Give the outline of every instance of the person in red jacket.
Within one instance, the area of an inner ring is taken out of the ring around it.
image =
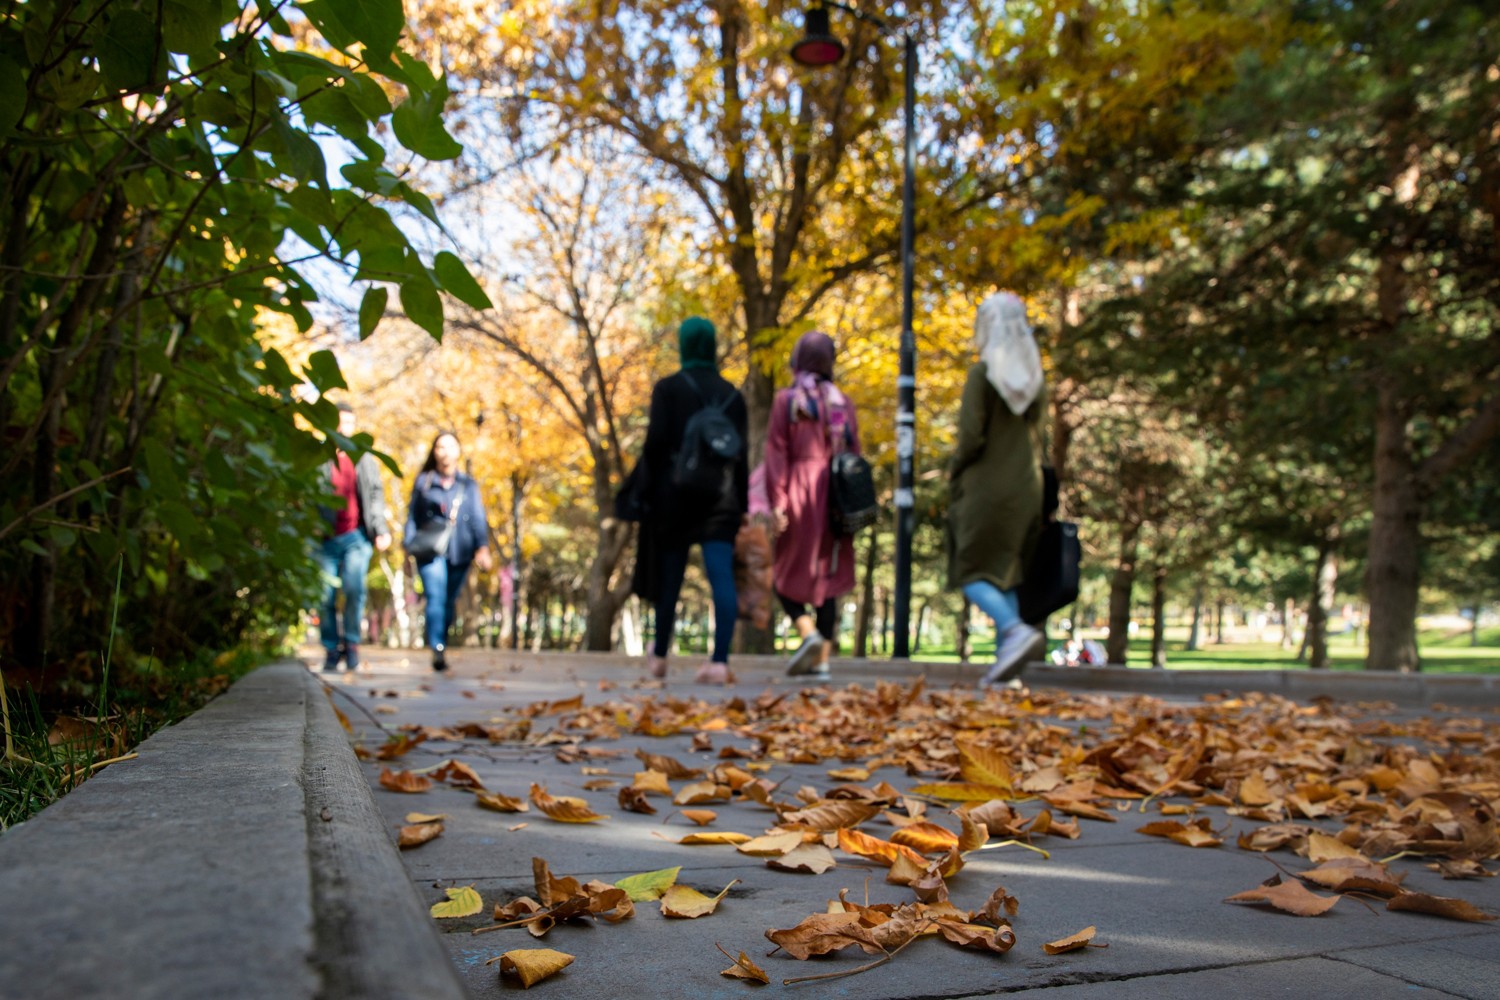
[[[765,452],[765,478],[768,497],[778,529],[773,577],[776,594],[795,625],[802,641],[789,662],[788,674],[826,676],[833,645],[838,599],[855,586],[855,564],[852,537],[835,535],[830,517],[830,461],[836,450],[861,451],[855,407],[832,381],[836,348],[829,335],[814,330],[800,337],[791,355],[792,385],[776,393],[772,406]]]
[[[387,523],[380,465],[374,455],[366,451],[357,462],[341,450],[323,468],[328,494],[338,499],[337,505],[320,505],[328,530],[316,554],[324,582],[324,594],[320,609],[320,633],[325,652],[324,671],[337,671],[341,659],[351,671],[359,669],[361,630],[366,600],[366,578],[373,551],[388,549],[391,539]],[[350,404],[338,403],[340,436],[351,439],[357,430],[357,418]],[[337,601],[341,589],[345,598],[341,618]]]

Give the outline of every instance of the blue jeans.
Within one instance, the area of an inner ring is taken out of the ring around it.
[[[733,543],[726,541],[704,541],[700,546],[714,606],[714,637],[712,662],[726,663],[738,614],[738,603],[733,571]],[[685,546],[680,548],[664,548],[659,552],[660,588],[655,608],[655,633],[653,648],[655,655],[665,657],[670,647],[675,626],[676,606],[688,562],[689,548]]]
[[[987,581],[977,581],[963,586],[962,591],[966,598],[994,621],[997,647],[1007,631],[1020,623],[1017,598],[1014,590],[1001,590]]]
[[[452,566],[444,558],[438,557],[418,566],[418,572],[422,581],[425,598],[425,640],[429,650],[446,644],[446,635],[455,617],[456,602],[470,569],[471,561]]]
[[[320,632],[322,644],[329,651],[336,651],[340,645],[356,645],[360,642],[367,590],[366,579],[373,548],[362,532],[357,529],[323,541],[317,555],[325,586],[320,616]],[[337,605],[339,589],[345,592],[341,631]]]

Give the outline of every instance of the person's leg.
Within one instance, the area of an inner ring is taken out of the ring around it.
[[[977,581],[963,586],[963,594],[995,622],[997,652],[994,664],[982,680],[981,685],[1005,683],[1018,676],[1024,668],[1027,655],[1041,634],[1020,620],[1017,599],[1014,591],[1004,591],[985,581]]]
[[[1004,634],[1020,621],[1016,598],[1013,591],[1003,591],[987,581],[980,580],[962,586],[963,595],[992,620],[995,627],[997,647]]]
[[[727,664],[734,631],[738,617],[738,601],[733,569],[733,543],[726,541],[704,541],[700,547],[714,606],[714,640],[711,661],[715,663]]]
[[[814,614],[805,604],[794,601],[777,591],[776,595],[783,608],[792,619],[802,641],[791,657],[786,671],[788,675],[801,675],[817,673],[825,643],[819,632]]]
[[[456,565],[449,565],[446,586],[446,597],[444,607],[443,638],[442,642],[446,645],[446,639],[456,620],[456,603],[471,569],[472,561]]]
[[[688,548],[662,546],[657,551],[658,591],[655,607],[655,630],[653,644],[651,672],[658,677],[665,677],[665,665],[671,646],[675,624],[676,605],[685,573],[688,557]]]
[[[837,597],[830,597],[816,608],[815,625],[817,632],[824,640],[818,652],[818,672],[826,672],[828,663],[834,648],[834,643],[837,613]]]
[[[346,663],[349,669],[356,669],[360,663],[360,646],[367,593],[367,575],[373,548],[360,531],[355,531],[346,536],[346,544],[341,563],[340,574],[345,597],[343,613],[343,637],[346,654]]]
[[[447,586],[448,568],[445,558],[435,558],[417,567],[423,585],[425,626],[424,633],[427,646],[432,651],[434,667],[442,670],[439,664],[445,665],[443,659],[444,639],[446,628],[444,617],[447,600]]]
[[[323,596],[319,609],[319,629],[321,643],[325,650],[324,670],[332,671],[337,670],[339,658],[339,635],[337,602],[339,587],[339,567],[334,555],[336,539],[327,539],[322,542],[315,553],[324,589]]]

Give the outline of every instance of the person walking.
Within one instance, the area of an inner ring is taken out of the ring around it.
[[[446,638],[455,616],[456,602],[473,564],[487,572],[493,565],[488,541],[490,530],[477,481],[457,468],[462,451],[454,433],[443,430],[435,437],[411,494],[403,542],[416,564],[425,596],[425,641],[431,651],[433,670],[446,671]]]
[[[835,632],[838,598],[854,589],[855,565],[852,536],[835,534],[830,513],[830,461],[837,450],[861,451],[855,407],[832,381],[836,348],[830,336],[814,330],[801,336],[791,353],[792,385],[777,392],[772,405],[765,454],[766,489],[777,527],[773,576],[775,593],[802,638],[788,665],[787,674],[826,676]]]
[[[1007,291],[986,298],[975,316],[975,338],[978,360],[969,367],[960,403],[956,448],[949,465],[950,495],[948,534],[949,582],[994,621],[997,649],[995,662],[980,682],[981,687],[1003,684],[1018,678],[1042,633],[1021,621],[1015,592],[1042,528],[1043,476],[1035,433],[1047,407],[1040,355],[1021,299]]]
[[[351,672],[361,665],[360,645],[366,600],[368,566],[374,550],[384,551],[390,544],[380,463],[371,452],[365,452],[356,462],[340,448],[323,468],[326,492],[339,500],[334,506],[319,505],[328,529],[316,555],[324,581],[324,595],[320,610],[320,638],[325,650],[324,671],[338,671],[341,659]],[[357,430],[357,415],[348,403],[338,403],[338,434],[351,439]],[[340,618],[337,601],[341,589],[344,596],[344,607]]]
[[[727,660],[738,613],[733,564],[734,540],[748,509],[748,466],[745,445],[749,411],[740,392],[717,372],[716,327],[704,317],[690,317],[679,324],[678,341],[681,369],[653,385],[643,455],[647,512],[643,521],[633,590],[655,604],[655,634],[647,668],[653,678],[665,679],[675,626],[676,608],[692,545],[699,546],[714,605],[714,635],[710,660],[699,668],[694,679],[707,685],[732,683]]]

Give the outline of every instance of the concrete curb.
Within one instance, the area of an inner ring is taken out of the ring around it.
[[[46,999],[98,995],[125,998],[463,997],[464,993],[433,924],[412,890],[385,825],[320,684],[301,664],[284,662],[258,669],[192,717],[151,737],[138,748],[139,758],[111,766],[34,818],[0,837],[0,917],[0,996]]]

